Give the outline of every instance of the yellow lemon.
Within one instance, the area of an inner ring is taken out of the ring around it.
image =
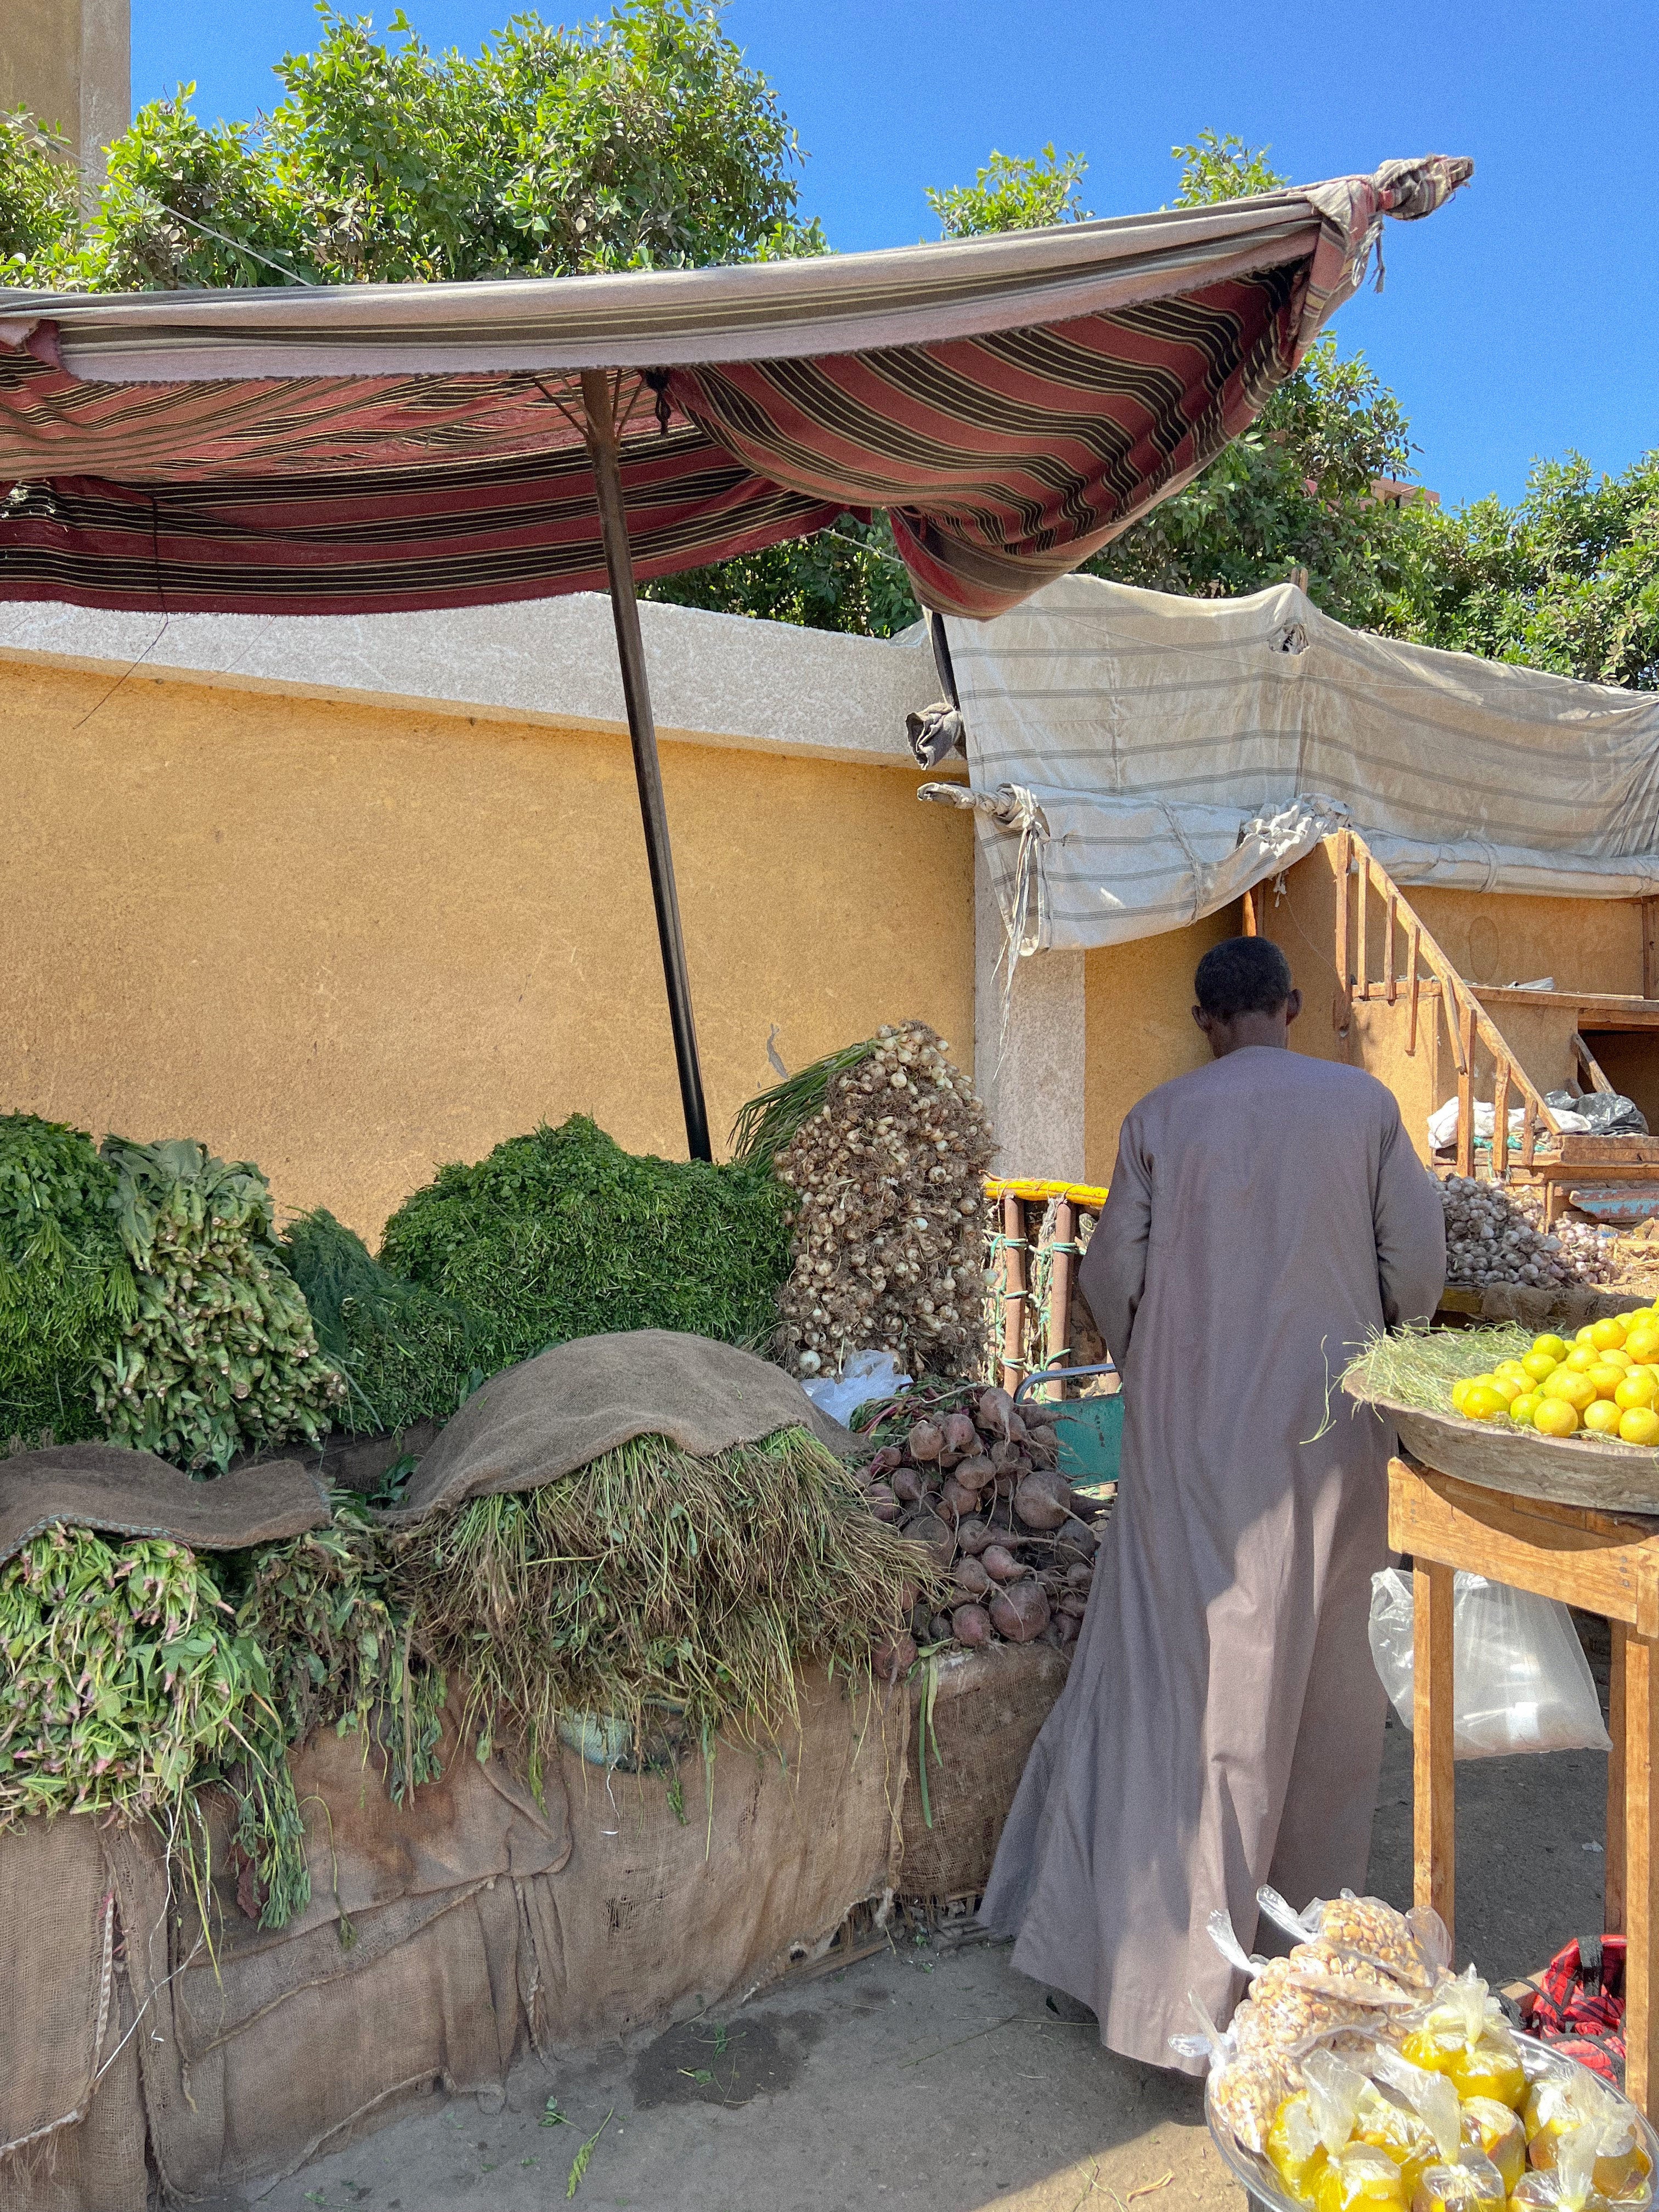
[[[1656,1326],[1652,1320],[1644,1316],[1637,1316],[1626,1336],[1625,1348],[1637,1364],[1643,1364],[1659,1355],[1659,1326]]]
[[[1651,1446],[1659,1441],[1659,1413],[1650,1406],[1632,1407],[1622,1413],[1618,1431],[1622,1441],[1633,1445]]]
[[[1523,1363],[1520,1360],[1512,1358],[1498,1363],[1492,1371],[1498,1376],[1510,1376],[1524,1384],[1529,1378]]]
[[[1616,1348],[1609,1348],[1601,1351],[1599,1357],[1601,1364],[1613,1366],[1626,1371],[1638,1364],[1626,1351]]]
[[[1560,1363],[1560,1356],[1535,1350],[1524,1358],[1520,1364],[1530,1380],[1535,1382],[1543,1382]]]
[[[1583,1374],[1599,1363],[1599,1352],[1595,1347],[1580,1344],[1569,1352],[1563,1364],[1573,1371]]]
[[[1451,1390],[1451,1401],[1454,1410],[1461,1413],[1463,1409],[1463,1401],[1468,1392],[1479,1383],[1483,1383],[1488,1379],[1485,1376],[1462,1377],[1454,1382]]]
[[[1534,1413],[1533,1425],[1537,1432],[1553,1437],[1563,1437],[1572,1434],[1578,1428],[1578,1416],[1573,1407],[1564,1397],[1542,1397]]]
[[[1460,1410],[1466,1419],[1484,1421],[1507,1413],[1509,1400],[1495,1387],[1486,1382],[1474,1386],[1466,1393]]]
[[[1576,1332],[1574,1342],[1579,1346],[1594,1347],[1593,1324],[1586,1324]]]
[[[1521,1395],[1527,1383],[1527,1378],[1517,1379],[1513,1376],[1494,1373],[1484,1387],[1498,1393],[1507,1405],[1515,1397]]]
[[[1534,1412],[1541,1401],[1536,1392],[1528,1391],[1510,1401],[1509,1411],[1511,1422],[1517,1425],[1531,1425]]]
[[[1547,1379],[1541,1395],[1547,1398],[1565,1401],[1577,1412],[1581,1412],[1596,1399],[1595,1387],[1586,1375],[1563,1367]]]
[[[1594,1385],[1598,1398],[1611,1400],[1619,1384],[1624,1378],[1625,1370],[1599,1360],[1596,1364],[1587,1371],[1586,1378]]]
[[[1625,1376],[1614,1392],[1615,1402],[1624,1410],[1650,1407],[1659,1394],[1659,1383],[1648,1369],[1634,1370]]]
[[[1623,1348],[1628,1333],[1625,1322],[1616,1317],[1607,1317],[1591,1324],[1590,1340],[1599,1349]]]
[[[1610,1401],[1598,1398],[1583,1411],[1583,1425],[1587,1431],[1600,1436],[1617,1433],[1623,1416],[1621,1409]]]
[[[1568,1346],[1561,1337],[1550,1334],[1543,1334],[1535,1338],[1531,1348],[1534,1355],[1548,1355],[1558,1362],[1565,1357]]]

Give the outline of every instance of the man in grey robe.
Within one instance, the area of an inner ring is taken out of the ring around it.
[[[1016,1941],[1013,1964],[1095,2010],[1104,2045],[1141,2061],[1171,2065],[1170,2036],[1193,2031],[1190,1990],[1224,2022],[1238,1984],[1206,1933],[1211,1911],[1224,1907],[1247,1948],[1257,1933],[1256,1889],[1269,1881],[1296,1905],[1364,1883],[1386,1709],[1366,1638],[1370,1578],[1386,1562],[1386,1468],[1393,1435],[1334,1389],[1348,1357],[1378,1330],[1434,1310],[1444,1279],[1443,1212],[1435,1182],[1414,1154],[1390,1091],[1368,1074],[1285,1048],[1301,1002],[1282,951],[1264,939],[1237,939],[1213,948],[1198,967],[1194,1015],[1215,1055],[1209,1066],[1155,1089],[1125,1119],[1110,1191],[1080,1269],[1079,1285],[1121,1375],[1125,1411],[1121,1478],[1066,1685],[1034,1747],[1000,1844],[981,1919]]]

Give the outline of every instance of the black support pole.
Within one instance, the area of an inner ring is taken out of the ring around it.
[[[689,1154],[693,1160],[711,1161],[712,1153],[653,712],[642,645],[619,465],[619,446],[610,384],[604,372],[585,370],[580,378],[587,446],[592,461],[617,639],[673,1037]]]

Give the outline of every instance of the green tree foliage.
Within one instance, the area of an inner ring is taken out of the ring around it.
[[[1052,141],[1034,158],[1010,157],[993,149],[987,166],[976,171],[974,185],[925,191],[946,239],[1028,229],[1089,218],[1076,191],[1088,165],[1080,153],[1058,156]]]
[[[1401,637],[1607,684],[1659,690],[1659,451],[1650,451],[1619,476],[1596,475],[1581,455],[1534,465],[1523,500],[1512,508],[1489,496],[1449,514],[1422,506],[1403,516],[1395,546],[1397,579],[1377,624]]]
[[[518,15],[476,56],[427,49],[399,11],[381,39],[368,21],[320,7],[324,36],[314,53],[286,56],[276,69],[287,97],[259,124],[203,125],[191,111],[191,86],[144,108],[112,147],[100,219],[93,228],[12,223],[10,283],[117,289],[483,276],[689,265],[823,251],[821,231],[796,219],[798,143],[769,84],[721,31],[718,9],[691,0],[621,0],[606,18],[572,32]],[[0,226],[15,197],[33,209],[43,197],[38,161],[19,132],[0,137]]]
[[[65,144],[42,129],[24,109],[0,113],[0,281],[16,282],[4,269],[8,261],[49,261],[64,251],[79,231],[78,181]]]

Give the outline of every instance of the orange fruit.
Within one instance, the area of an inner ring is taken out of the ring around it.
[[[1508,1413],[1509,1399],[1490,1382],[1474,1385],[1466,1394],[1460,1409],[1465,1418],[1485,1422]]]
[[[1596,1400],[1595,1388],[1586,1375],[1564,1368],[1548,1377],[1541,1395],[1546,1398],[1565,1402],[1578,1413]]]
[[[1629,1408],[1622,1414],[1618,1432],[1621,1439],[1628,1443],[1650,1447],[1659,1442],[1659,1413],[1649,1406]]]
[[[1609,1400],[1598,1398],[1583,1411],[1583,1425],[1587,1431],[1598,1435],[1617,1434],[1623,1416],[1622,1410]]]
[[[1565,1398],[1558,1397],[1542,1397],[1534,1413],[1533,1426],[1540,1434],[1553,1437],[1571,1436],[1578,1427],[1578,1416],[1573,1407]]]

